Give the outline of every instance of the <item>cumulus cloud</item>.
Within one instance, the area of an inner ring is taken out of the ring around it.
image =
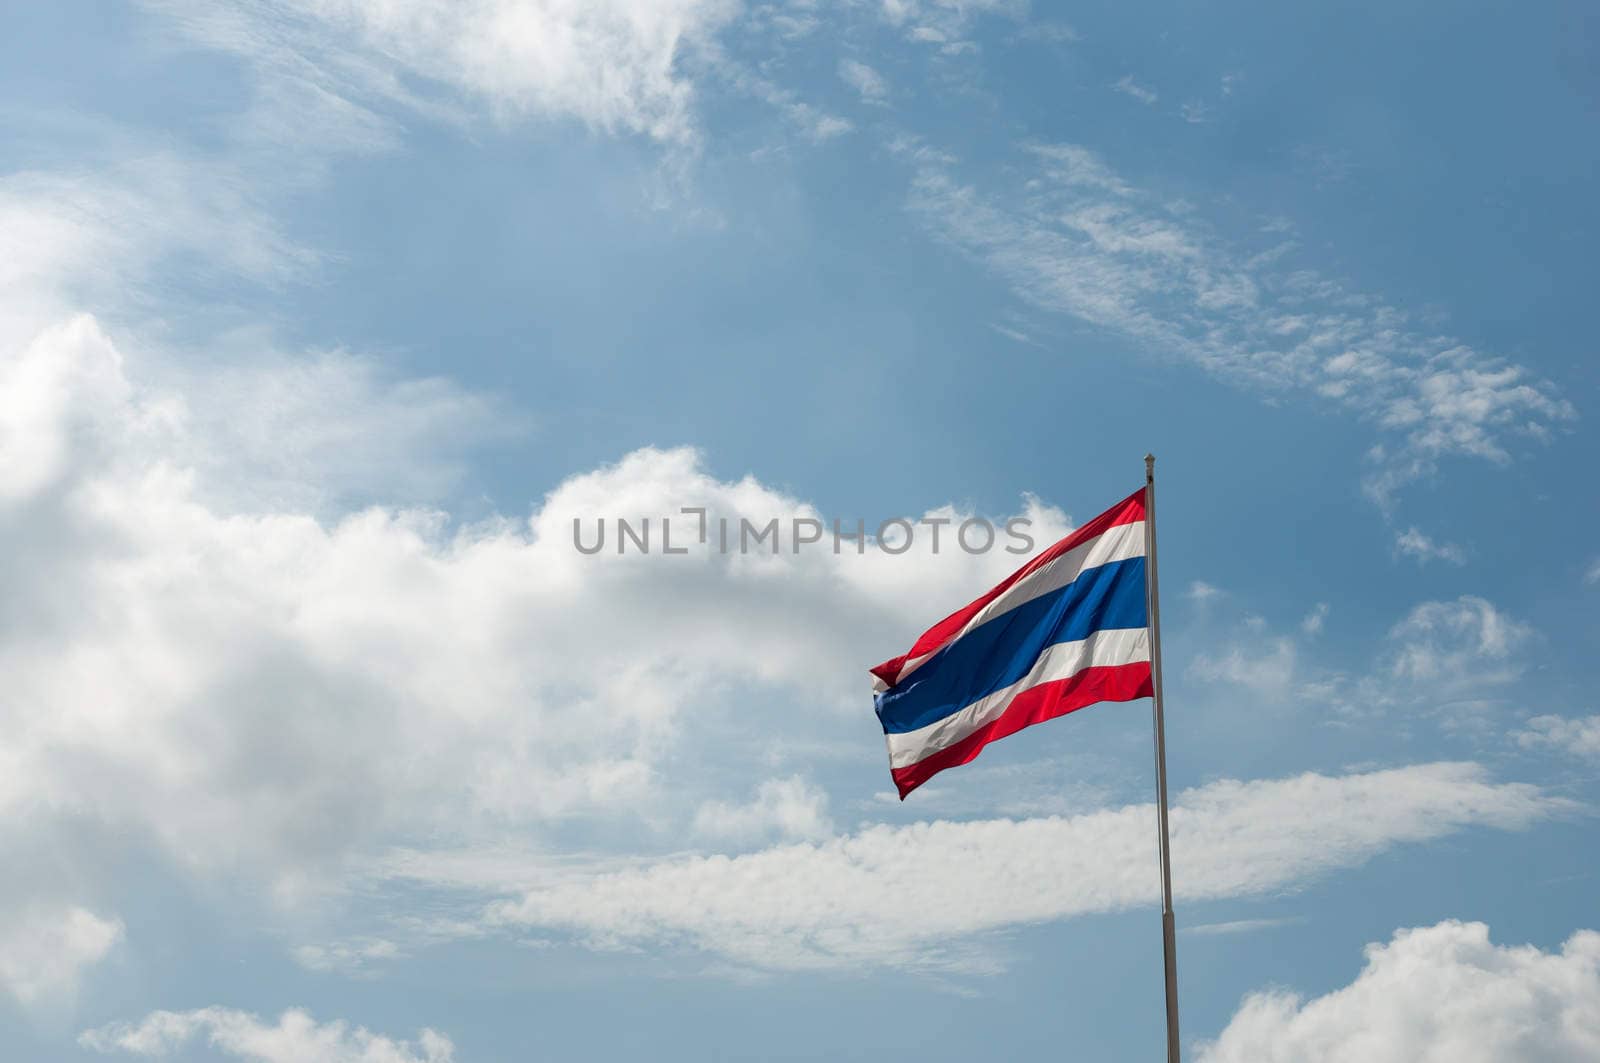
[[[652,847],[691,831],[718,843],[827,835],[826,799],[811,783],[779,777],[749,794],[739,735],[771,726],[733,707],[785,702],[791,750],[834,748],[866,727],[864,666],[894,652],[927,621],[928,602],[961,603],[1017,565],[1017,554],[933,550],[926,529],[904,555],[817,548],[776,554],[720,555],[685,534],[689,556],[661,555],[662,517],[699,504],[714,521],[827,521],[808,504],[753,479],[717,480],[692,450],[644,450],[558,485],[525,515],[464,524],[423,505],[347,506],[353,495],[428,496],[450,479],[450,445],[498,411],[443,381],[398,381],[367,358],[336,351],[296,357],[254,347],[205,371],[152,351],[129,326],[75,311],[75,305],[132,290],[181,244],[156,225],[145,236],[116,222],[162,203],[148,188],[42,177],[0,186],[0,217],[9,231],[35,235],[0,270],[26,260],[0,306],[0,531],[15,548],[0,556],[0,666],[9,678],[0,735],[0,836],[14,852],[20,823],[49,837],[54,867],[14,886],[3,900],[15,912],[103,870],[64,825],[89,821],[198,874],[239,873],[286,903],[370,865],[362,857],[396,844],[491,847],[503,838],[547,839],[577,820],[616,827],[609,837]],[[40,1000],[104,956],[121,932],[116,921],[78,908],[45,912],[8,953],[29,963],[5,974],[10,992]],[[652,520],[656,553],[585,557],[573,547],[573,521]],[[358,971],[402,952],[390,937],[376,935],[296,948],[295,959],[311,969]],[[1066,515],[1031,498],[1021,504],[1038,545],[1069,531]],[[671,772],[694,727],[714,729],[691,777]],[[968,514],[943,506],[924,517],[958,523]],[[264,264],[283,250],[265,240]]]
[[[693,450],[644,450],[559,485],[524,519],[498,517],[464,526],[431,509],[369,508],[328,520],[275,498],[218,498],[232,475],[263,480],[248,441],[286,423],[274,409],[308,390],[324,397],[297,415],[307,450],[275,471],[287,483],[322,469],[316,455],[350,441],[343,407],[367,404],[363,383],[325,393],[338,368],[290,366],[281,378],[260,368],[210,393],[224,399],[203,416],[181,417],[185,398],[132,378],[118,346],[91,317],[75,316],[0,361],[0,531],[26,548],[0,558],[8,593],[0,607],[9,710],[0,721],[0,806],[8,815],[81,814],[144,833],[188,866],[270,868],[286,889],[300,874],[336,867],[352,850],[436,831],[484,830],[594,816],[695,818],[711,833],[766,818],[791,833],[821,829],[802,809],[813,799],[780,786],[740,812],[714,780],[670,788],[677,802],[659,803],[661,768],[688,726],[717,727],[716,706],[739,684],[801,701],[813,721],[862,707],[866,665],[898,649],[935,600],[958,604],[1017,565],[1015,554],[933,550],[926,534],[906,554],[792,549],[723,555],[696,540],[680,506],[703,505],[711,522],[827,521],[809,505],[749,478],[729,482],[709,476]],[[587,557],[574,548],[574,521],[654,521],[656,553],[618,555],[615,527],[605,552]],[[422,441],[464,401],[433,388],[381,392],[370,417],[415,410]],[[1028,500],[1038,544],[1066,533],[1064,515]],[[689,555],[661,555],[662,519],[672,516]],[[402,464],[415,442],[402,433],[388,459]],[[927,517],[960,520],[946,507]]]
[[[179,346],[152,345],[141,333],[151,294],[174,259],[196,256],[234,275],[273,285],[315,267],[317,256],[290,243],[224,164],[157,152],[108,174],[30,173],[0,178],[0,236],[13,236],[15,249],[0,270],[0,458],[10,466],[0,492],[21,492],[32,477],[56,477],[62,461],[117,461],[201,472],[196,488],[207,501],[230,509],[253,505],[327,512],[336,505],[375,500],[413,503],[437,498],[457,481],[465,454],[484,441],[508,436],[518,425],[493,402],[438,378],[398,380],[373,358],[344,350],[287,352],[261,329],[240,329],[214,338],[201,359]],[[86,304],[106,308],[98,317],[81,313]]]
[[[1573,934],[1558,951],[1493,944],[1485,924],[1447,921],[1431,927],[1397,931],[1390,943],[1367,946],[1365,967],[1351,984],[1310,1001],[1282,989],[1249,995],[1221,1034],[1197,1052],[1199,1063],[1498,1063],[1511,1059],[1531,1063],[1573,1063],[1600,1058],[1600,933],[1586,929]]]
[[[929,601],[962,602],[1016,565],[1013,555],[929,554],[925,539],[903,557],[812,551],[727,558],[693,542],[686,557],[580,556],[570,541],[574,519],[653,519],[699,504],[715,517],[827,521],[811,505],[752,478],[718,479],[694,451],[645,449],[559,484],[529,512],[466,525],[410,500],[438,494],[452,464],[423,459],[496,411],[444,381],[397,381],[357,354],[273,355],[204,375],[155,365],[115,318],[74,312],[169,253],[215,243],[228,270],[276,283],[317,263],[282,237],[241,185],[177,163],[148,165],[131,184],[27,176],[0,187],[0,231],[26,254],[0,263],[0,282],[18,278],[0,320],[0,532],[22,548],[0,559],[0,667],[8,677],[7,711],[0,715],[0,810],[16,821],[90,818],[198,870],[243,869],[272,881],[284,897],[318,873],[339,874],[377,846],[462,844],[532,836],[582,817],[650,821],[729,843],[828,836],[824,795],[799,776],[731,786],[711,772],[667,780],[675,752],[740,689],[798,702],[802,721],[862,720],[861,670],[926,623]],[[733,4],[307,3],[239,7],[162,3],[198,39],[248,55],[271,74],[276,105],[250,117],[284,142],[306,131],[286,118],[313,99],[320,137],[386,143],[389,125],[350,100],[392,100],[430,114],[464,100],[506,116],[558,117],[680,144],[695,140],[694,84],[682,61],[733,12]],[[530,894],[499,917],[621,939],[666,935],[766,966],[831,965],[859,957],[911,965],[949,964],[953,956],[879,915],[896,883],[882,851],[948,864],[962,850],[1021,860],[1036,842],[1079,844],[1129,832],[1148,808],[1074,819],[887,828],[739,857],[697,857],[582,878],[599,914],[572,914],[567,886]],[[1537,791],[1492,785],[1467,772],[1417,783],[1449,792],[1450,812],[1416,791],[1382,837],[1352,838],[1328,866],[1236,827],[1224,832],[1259,859],[1257,879],[1196,863],[1185,897],[1257,892],[1476,822],[1513,827],[1554,809]],[[240,1059],[448,1060],[450,1043],[428,1033],[411,1045],[288,1012],[273,1026],[238,1012],[207,1008],[85,1034],[88,1046],[154,1054],[200,1039]],[[1062,214],[1072,233],[1111,259],[1185,263],[1203,310],[1250,305],[1260,294],[1248,276],[1206,270],[1203,242],[1182,225],[1121,210],[1140,194],[1090,151],[1040,149],[1059,183],[1097,198]],[[19,998],[56,992],[117,944],[120,923],[70,906],[41,914],[39,937],[16,936],[15,956],[49,955],[5,984]],[[1026,895],[986,923],[963,923],[954,900],[932,898],[953,935],[976,934],[1037,910],[1049,918],[1143,901],[1147,840],[1112,844],[1120,862],[1084,877],[1085,893],[1050,905]],[[886,4],[885,14],[915,38],[957,48],[978,4]],[[308,968],[352,970],[400,951],[386,937],[295,950]],[[1230,815],[1207,805],[1237,785],[1248,805],[1257,784],[1227,784],[1190,795],[1178,837],[1204,838]],[[741,915],[738,896],[794,863],[788,916]],[[716,903],[699,917],[659,900],[631,900],[630,883],[696,884]],[[766,97],[819,140],[849,127],[774,86]],[[1040,544],[1066,533],[1065,515],[1033,499],[1022,505]],[[390,503],[346,512],[325,500],[388,491]],[[1491,401],[1449,415],[1496,426]],[[811,896],[796,893],[809,873],[840,880]]]
[[[122,1053],[149,1058],[166,1058],[200,1039],[219,1056],[254,1063],[453,1063],[454,1046],[447,1037],[431,1029],[422,1029],[415,1041],[396,1040],[338,1021],[318,1024],[309,1013],[299,1009],[286,1010],[273,1025],[255,1015],[228,1008],[214,1007],[183,1012],[155,1011],[136,1024],[116,1024],[85,1032],[78,1038],[81,1046],[104,1053]]]
[[[0,917],[0,985],[25,1007],[72,995],[84,971],[103,960],[125,935],[121,921],[103,917],[84,908],[37,900],[9,906]]]
[[[798,969],[881,963],[922,970],[990,965],[973,936],[1007,926],[1155,903],[1157,890],[1151,853],[1154,806],[1138,805],[1072,817],[876,826],[818,844],[785,845],[743,856],[698,856],[556,880],[491,909],[491,922],[574,933],[597,944],[678,942],[756,967]],[[1426,841],[1480,825],[1516,830],[1571,807],[1529,785],[1493,783],[1473,764],[1432,764],[1339,777],[1312,774],[1272,781],[1214,783],[1182,794],[1171,812],[1174,884],[1178,896],[1189,901],[1265,894],[1293,887],[1339,868],[1353,867],[1396,845]]]

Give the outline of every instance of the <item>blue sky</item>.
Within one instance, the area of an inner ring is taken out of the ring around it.
[[[1590,309],[1597,233],[1594,15],[1576,5],[1087,5],[1066,9],[997,0],[151,3],[8,4],[0,47],[0,657],[0,1036],[11,1059],[421,1060],[1155,1058],[1163,1038],[1148,703],[1099,706],[1024,733],[895,802],[865,673],[1017,564],[1002,551],[583,557],[571,521],[662,516],[689,505],[748,520],[1027,517],[1046,542],[1128,494],[1157,453],[1184,1053],[1189,1060],[1580,1060],[1600,1055],[1600,918],[1596,912],[1600,553]]]

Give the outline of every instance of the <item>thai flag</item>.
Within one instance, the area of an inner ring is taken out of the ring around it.
[[[886,735],[892,777],[902,798],[941,770],[970,762],[988,744],[1030,726],[1100,701],[1123,701],[1152,696],[1150,641],[1147,619],[1145,489],[1140,490],[1044,551],[983,596],[926,631],[906,654],[873,667],[876,712]]]

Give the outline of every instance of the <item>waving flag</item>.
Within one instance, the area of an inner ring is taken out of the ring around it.
[[[1038,555],[996,587],[925,632],[906,654],[873,667],[876,712],[886,735],[892,777],[902,798],[939,771],[972,761],[988,743],[1099,701],[1125,701],[1153,695],[1146,585],[1146,492],[1143,488]]]
[[[1154,498],[1154,455],[1145,455],[1146,486],[1047,549],[987,593],[926,631],[906,654],[873,667],[876,710],[886,736],[892,777],[902,798],[942,770],[972,761],[989,742],[1096,702],[1152,697],[1157,799],[1158,855],[1161,882],[1168,1063],[1180,1063],[1175,924],[1170,864]]]

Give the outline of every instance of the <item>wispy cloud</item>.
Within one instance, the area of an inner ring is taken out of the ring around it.
[[[889,90],[887,83],[880,73],[868,65],[853,59],[842,59],[839,65],[839,75],[844,82],[856,91],[865,103],[881,106],[886,104]]]
[[[1289,694],[1296,678],[1297,649],[1293,640],[1287,637],[1255,638],[1235,644],[1222,652],[1197,654],[1190,666],[1190,673],[1203,682],[1221,683],[1245,687],[1264,697],[1281,699]]]
[[[874,801],[880,806],[925,818],[1024,818],[1077,815],[1102,809],[1115,800],[1125,779],[1109,761],[1087,754],[1073,754],[1065,763],[1061,758],[1009,764],[970,763],[959,772],[948,772],[918,790],[914,807],[903,804],[896,793],[888,789],[874,794]]]
[[[122,921],[101,916],[81,907],[38,900],[10,906],[0,917],[0,986],[27,1007],[73,994],[84,972],[100,962],[125,937]]]
[[[830,836],[834,830],[827,811],[828,798],[825,792],[800,776],[763,781],[750,802],[738,803],[715,800],[705,802],[696,811],[691,829],[698,836],[726,842],[760,841],[774,836],[789,839],[815,839]]]
[[[999,323],[991,322],[988,326],[998,334],[1019,343],[1037,347],[1042,345],[1029,334],[1019,329]]]
[[[1525,728],[1513,734],[1513,738],[1523,749],[1550,749],[1577,757],[1600,762],[1600,714],[1583,718],[1568,718],[1552,715],[1543,715],[1529,719]]]
[[[1124,76],[1112,85],[1114,89],[1146,105],[1153,105],[1158,102],[1159,96],[1155,91],[1140,84],[1130,74]]]
[[[736,6],[723,0],[686,0],[668,5],[639,0],[596,0],[582,4],[526,5],[507,0],[461,5],[440,0],[399,0],[381,5],[323,4],[300,0],[227,7],[184,0],[149,0],[150,5],[172,16],[196,41],[248,57],[279,84],[284,77],[306,81],[343,100],[384,99],[436,112],[465,106],[503,118],[575,119],[601,131],[643,134],[664,142],[687,142],[697,135],[693,82],[682,61],[685,54],[706,42],[735,14]]]
[[[1352,670],[1325,665],[1309,652],[1324,629],[1332,608],[1320,602],[1288,633],[1278,632],[1261,615],[1240,615],[1231,629],[1208,623],[1209,640],[1189,661],[1187,672],[1194,679],[1254,695],[1259,706],[1285,712],[1297,705],[1315,705],[1334,712],[1319,711],[1321,723],[1342,722],[1389,713],[1398,727],[1413,719],[1429,718],[1446,730],[1502,730],[1514,681],[1534,665],[1529,652],[1538,641],[1534,628],[1480,597],[1466,595],[1456,599],[1421,601],[1374,641],[1368,666]]]
[[[1388,507],[1406,484],[1431,474],[1442,457],[1471,457],[1503,465],[1522,441],[1540,442],[1575,415],[1572,405],[1523,367],[1423,330],[1402,310],[1322,276],[1222,242],[1190,212],[1173,210],[1119,174],[1094,152],[1078,145],[1034,145],[1023,150],[1024,178],[962,179],[956,164],[926,149],[905,151],[914,167],[909,206],[937,235],[998,273],[1024,301],[1128,337],[1153,352],[1176,354],[1217,375],[1276,400],[1304,396],[1347,410],[1380,433],[1364,483],[1370,497]]]
[[[447,1037],[431,1029],[423,1029],[415,1041],[396,1040],[338,1021],[319,1023],[301,1008],[285,1011],[274,1025],[253,1014],[220,1006],[182,1012],[155,1011],[136,1024],[115,1024],[84,1032],[78,1039],[81,1046],[100,1052],[166,1058],[200,1038],[219,1055],[252,1063],[391,1063],[453,1063],[455,1047]]]
[[[1394,546],[1396,557],[1409,557],[1422,566],[1433,560],[1438,560],[1459,566],[1467,563],[1467,552],[1463,547],[1451,542],[1436,542],[1414,525],[1403,532],[1397,534]]]
[[[1458,681],[1470,675],[1475,683],[1508,680],[1521,670],[1513,655],[1530,637],[1533,629],[1496,609],[1490,602],[1475,596],[1463,596],[1453,601],[1428,602],[1417,606],[1389,632],[1395,651],[1388,668],[1394,678],[1431,681],[1446,679]],[[1484,673],[1482,665],[1489,665],[1492,671]]]
[[[384,938],[367,938],[322,944],[304,944],[291,949],[291,955],[301,966],[313,971],[335,971],[352,976],[360,976],[369,972],[373,964],[398,958],[402,954],[397,944]]]
[[[1304,922],[1304,917],[1276,917],[1239,920],[1181,927],[1179,933],[1198,936],[1221,936],[1247,933]]]
[[[1126,908],[1154,900],[1149,851],[1152,808],[1143,804],[1070,818],[921,823],[905,827],[878,826],[820,844],[785,846],[739,857],[691,857],[544,886],[491,909],[490,923],[571,932],[598,943],[679,941],[755,967],[793,969],[882,964],[926,970],[993,968],[973,936],[1009,925]],[[1338,868],[1353,867],[1398,844],[1423,842],[1478,825],[1518,830],[1570,806],[1528,785],[1492,783],[1475,764],[1434,764],[1342,777],[1307,775],[1276,781],[1218,782],[1181,795],[1172,813],[1175,889],[1184,900],[1251,896],[1297,884]]]
[[[994,15],[1020,20],[1028,9],[1024,0],[881,0],[881,13],[885,20],[902,31],[910,41],[936,47],[945,54],[957,54],[973,50],[975,46],[968,38],[974,22],[981,16]]]
[[[1447,731],[1500,730],[1511,686],[1532,664],[1528,651],[1537,641],[1533,628],[1478,596],[1463,596],[1458,599],[1420,602],[1387,632],[1369,670],[1361,673],[1309,669],[1296,688],[1299,697],[1328,705],[1346,720],[1385,714],[1405,714],[1394,721],[1402,726],[1408,718],[1430,718]]]

